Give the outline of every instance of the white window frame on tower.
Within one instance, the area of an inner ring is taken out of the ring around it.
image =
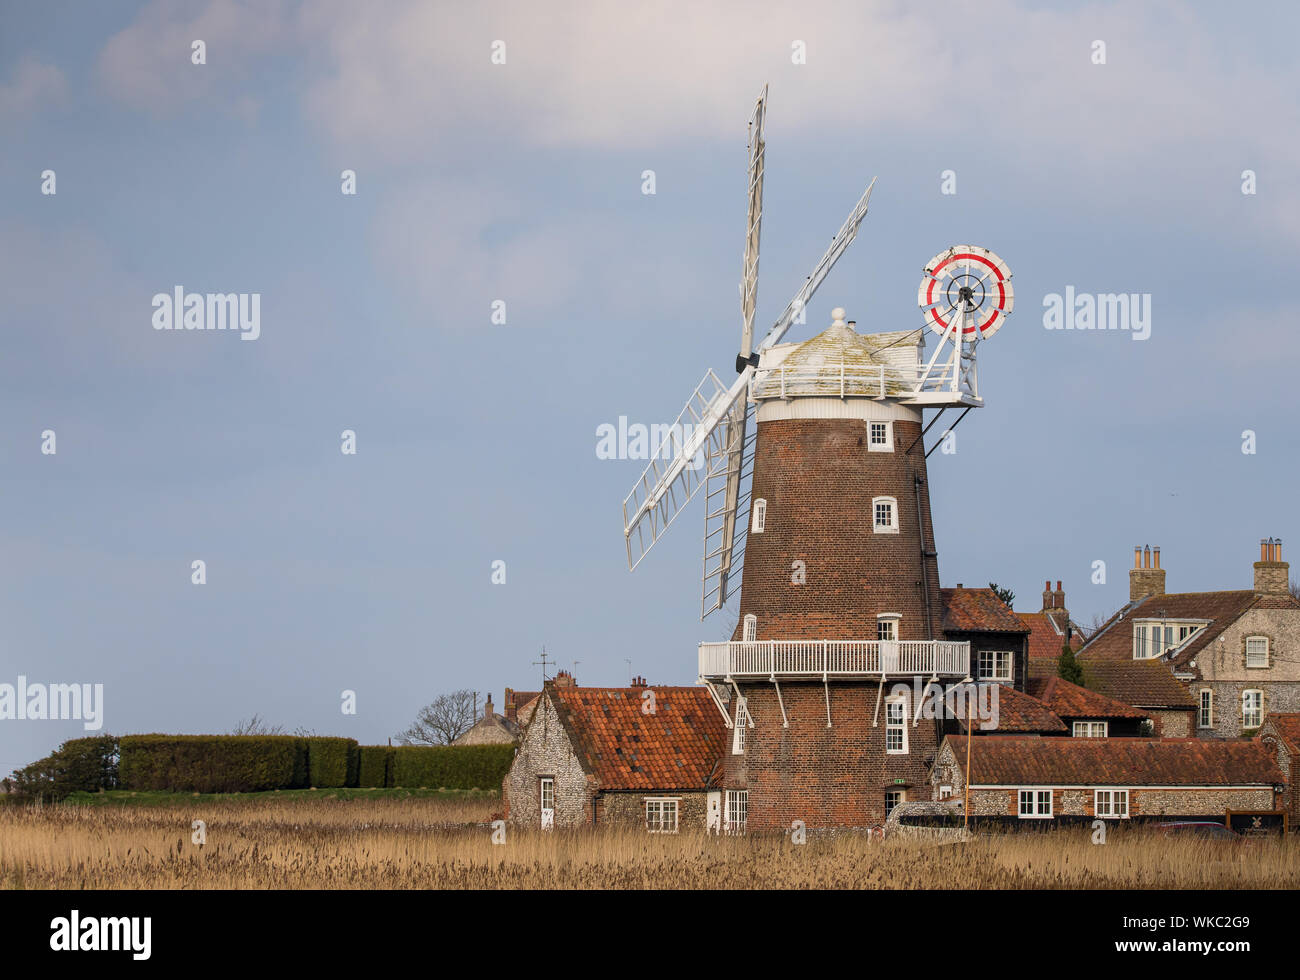
[[[737,755],[743,755],[745,750],[747,729],[749,725],[749,715],[747,709],[747,702],[745,698],[737,698],[737,705],[735,722],[733,728],[733,739],[732,754]]]
[[[757,619],[755,614],[747,614],[743,619],[742,642],[756,642]]]
[[[872,452],[894,452],[892,421],[886,420],[870,420],[866,422],[867,432],[867,440],[868,450]],[[876,426],[884,426],[883,441],[875,442]]]
[[[765,529],[765,522],[767,502],[764,498],[759,498],[754,501],[751,533],[763,533]]]
[[[906,801],[906,790],[900,789],[885,790],[884,796],[885,800],[884,808],[886,821],[889,816],[898,805]],[[891,798],[894,799],[891,805]]]
[[[885,735],[886,753],[893,755],[908,755],[908,730],[907,721],[908,711],[906,695],[892,695],[885,700]]]
[[[1257,635],[1245,637],[1245,666],[1249,669],[1267,669],[1270,665],[1270,646],[1268,637]]]
[[[877,641],[897,641],[899,637],[899,628],[901,621],[901,614],[892,613],[882,613],[877,615]]]
[[[873,529],[873,533],[899,533],[899,525],[898,506],[896,498],[887,496],[879,496],[872,499],[871,509]],[[880,524],[877,507],[888,504],[890,524]]]
[[[747,790],[725,790],[724,829],[727,834],[745,834],[747,827]]]

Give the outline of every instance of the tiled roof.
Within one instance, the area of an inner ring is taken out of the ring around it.
[[[1044,679],[1030,678],[1026,685],[1027,693],[1046,704],[1056,715],[1065,720],[1084,718],[1122,718],[1143,719],[1149,717],[1146,713],[1128,704],[1069,682],[1057,676]]]
[[[1131,661],[1133,657],[1133,634],[1130,624],[1132,620],[1158,618],[1210,620],[1209,625],[1193,636],[1179,652],[1173,663],[1181,664],[1194,657],[1199,650],[1216,638],[1260,598],[1254,591],[1221,591],[1211,592],[1164,594],[1149,596],[1122,609],[1106,623],[1079,652],[1083,661],[1106,659]]]
[[[1271,712],[1266,715],[1261,731],[1269,727],[1279,735],[1287,744],[1288,751],[1293,755],[1300,751],[1300,713],[1275,713]]]
[[[1076,738],[1037,738],[1022,736],[977,737],[971,753],[971,785],[1041,786],[1173,786],[1278,785],[1284,782],[1269,748],[1257,741],[1194,739],[1153,739],[1131,738],[1088,739]],[[947,739],[958,759],[965,760],[967,736],[951,736]]]
[[[989,588],[944,588],[940,590],[944,609],[943,632],[1007,632],[1023,634],[1029,632],[1029,627]]]
[[[602,688],[555,688],[547,686],[584,769],[596,776],[601,789],[703,790],[721,771],[720,761],[728,743],[723,717],[703,687]],[[642,693],[648,689],[655,694],[654,713],[644,713]]]
[[[1007,685],[998,686],[997,727],[987,731],[1052,734],[1065,734],[1070,730],[1056,714],[1042,702]],[[954,715],[964,723],[965,698],[955,698],[953,703]],[[976,730],[980,732],[980,716],[976,712]]]
[[[1091,661],[1081,661],[1086,687],[1108,697],[1140,708],[1195,709],[1196,703],[1186,687],[1174,677],[1169,667],[1159,661],[1109,660],[1096,659]]]
[[[1036,613],[1016,613],[1018,617],[1030,631],[1029,644],[1029,657],[1031,661],[1038,659],[1057,661],[1065,643],[1065,637],[1050,614],[1046,612]],[[1076,629],[1072,632],[1071,645],[1077,651],[1082,645],[1081,633]]]

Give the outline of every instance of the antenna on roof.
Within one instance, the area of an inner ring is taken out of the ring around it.
[[[548,660],[546,651],[543,645],[540,661],[531,662],[535,665],[540,665],[542,668],[543,687],[548,679],[546,676],[546,669],[548,665],[554,666],[554,661]]]

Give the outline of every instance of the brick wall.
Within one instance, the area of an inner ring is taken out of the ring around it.
[[[727,754],[724,758],[726,788],[748,790],[748,828],[755,831],[788,830],[794,820],[802,820],[808,828],[882,826],[886,790],[903,789],[908,800],[930,800],[929,762],[937,750],[935,721],[922,718],[913,728],[909,704],[907,726],[908,754],[890,755],[885,752],[885,707],[882,700],[877,727],[871,725],[879,685],[868,683],[830,683],[831,728],[827,728],[826,693],[821,683],[781,683],[781,689],[790,728],[783,728],[776,692],[771,684],[740,685],[755,725],[747,731],[745,755]]]
[[[785,420],[758,423],[751,496],[767,500],[765,532],[747,536],[739,621],[733,638],[740,640],[745,615],[756,615],[758,639],[830,638],[845,639],[876,639],[877,613],[900,613],[899,639],[937,639],[941,625],[937,559],[925,559],[934,636],[928,632],[918,520],[923,520],[926,551],[935,551],[927,485],[922,484],[919,514],[913,477],[927,478],[923,449],[919,442],[909,455],[905,451],[921,432],[918,422],[894,420],[894,452],[869,452],[865,421],[845,419]],[[872,498],[889,495],[897,499],[899,534],[873,532]],[[806,562],[806,583],[792,584],[793,562]]]

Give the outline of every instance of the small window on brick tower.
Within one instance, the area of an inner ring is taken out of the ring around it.
[[[754,501],[753,512],[752,533],[761,533],[765,530],[766,500],[761,498]]]
[[[886,421],[871,421],[867,423],[869,435],[868,446],[870,451],[889,452],[893,450],[891,422]]]
[[[889,497],[877,497],[872,500],[873,528],[874,533],[896,533],[899,531],[897,505],[895,498]]]
[[[898,628],[901,617],[896,613],[886,613],[877,615],[877,639],[883,641],[894,641],[898,639]]]
[[[757,623],[755,614],[749,614],[744,617],[742,637],[743,641],[748,642],[752,642],[756,641],[756,635]]]

